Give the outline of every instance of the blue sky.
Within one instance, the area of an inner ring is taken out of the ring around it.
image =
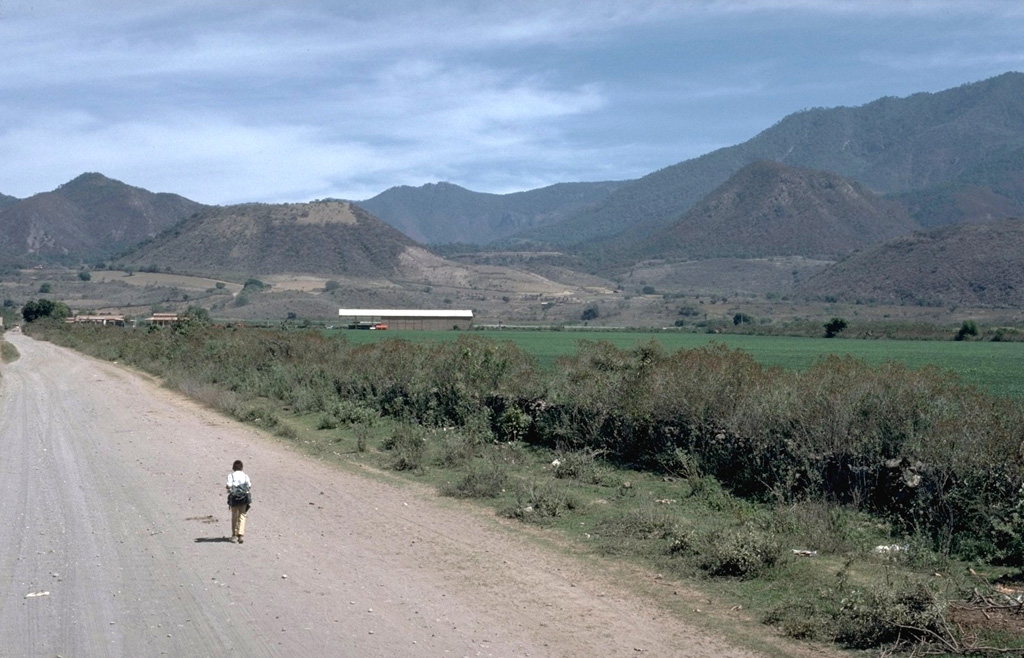
[[[393,186],[449,181],[476,191],[503,193],[563,182],[635,178],[686,159],[749,139],[790,113],[807,108],[862,104],[880,97],[946,89],[1024,67],[1024,3],[1020,0],[763,0],[415,2],[381,0],[281,1],[163,0],[158,3],[115,0],[0,0],[0,193],[23,197],[52,189],[88,170],[157,192],[175,192],[204,203],[303,201],[327,197],[365,199]]]

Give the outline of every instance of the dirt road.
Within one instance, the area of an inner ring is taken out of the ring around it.
[[[408,487],[326,467],[125,370],[8,332],[22,358],[3,369],[0,409],[0,656],[96,657],[111,656],[537,656],[752,656],[692,628],[591,573],[575,559],[544,550],[498,522]],[[253,481],[254,500],[244,545],[231,543],[223,482],[234,459],[242,458]]]

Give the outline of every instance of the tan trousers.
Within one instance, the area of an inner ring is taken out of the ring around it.
[[[241,505],[239,506],[231,506],[232,522],[232,536],[238,536],[240,537],[244,535],[247,509],[248,505]]]

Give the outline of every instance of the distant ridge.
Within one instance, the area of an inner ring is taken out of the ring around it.
[[[401,186],[391,188],[369,200],[355,202],[412,238],[426,244],[457,243],[487,244],[507,237],[528,228],[557,222],[590,205],[601,201],[621,186],[621,182],[563,183],[533,190],[500,195],[474,192],[453,184],[441,182],[417,187]]]
[[[15,204],[21,200],[17,198],[12,196],[0,194],[0,210]]]
[[[936,93],[920,93],[904,98],[883,98],[862,106],[807,110],[790,115],[748,141],[670,166],[623,185],[601,203],[580,211],[566,220],[524,231],[518,237],[544,243],[574,245],[598,240],[636,242],[670,224],[743,167],[758,160],[772,160],[799,167],[829,171],[857,181],[877,194],[905,192],[942,184],[1024,145],[1024,73],[1013,72]]]
[[[1024,307],[1024,219],[1007,219],[992,222],[954,225],[895,239],[851,256],[803,282],[797,289],[797,294],[813,298],[832,298],[845,301],[876,301],[882,303],[1011,307]]]
[[[896,203],[879,198],[858,184],[831,173],[792,167],[772,161],[758,161],[742,169],[671,225],[648,238],[633,253],[634,258],[754,258],[794,256],[831,260],[857,249],[912,232],[916,226],[904,209]]]
[[[0,211],[0,251],[5,262],[29,259],[60,262],[71,264],[100,260],[156,234],[204,207],[179,195],[153,193],[95,173],[85,173],[49,192],[41,193],[5,206]]]
[[[246,204],[208,208],[118,258],[116,264],[123,267],[170,269],[177,272],[242,276],[253,274],[309,273],[372,277],[387,276],[395,271],[400,254],[416,242],[356,205],[340,201],[321,201],[310,203],[286,204]]]
[[[929,228],[964,222],[988,221],[1015,216],[1024,216],[1024,148],[1004,152],[996,152],[990,158],[966,171],[949,182],[915,191],[891,196],[897,201],[906,206],[915,220],[922,226]]]

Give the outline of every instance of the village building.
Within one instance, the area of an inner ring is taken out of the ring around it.
[[[65,323],[86,324],[97,324],[105,326],[125,326],[126,322],[124,315],[102,314],[100,315],[78,315],[65,319]]]
[[[347,324],[348,328],[359,329],[456,330],[467,330],[472,328],[474,313],[470,310],[406,310],[384,309],[339,309],[339,317]]]
[[[161,326],[171,325],[178,321],[178,315],[174,313],[158,312],[160,313],[153,313],[151,317],[147,319],[150,324]]]

